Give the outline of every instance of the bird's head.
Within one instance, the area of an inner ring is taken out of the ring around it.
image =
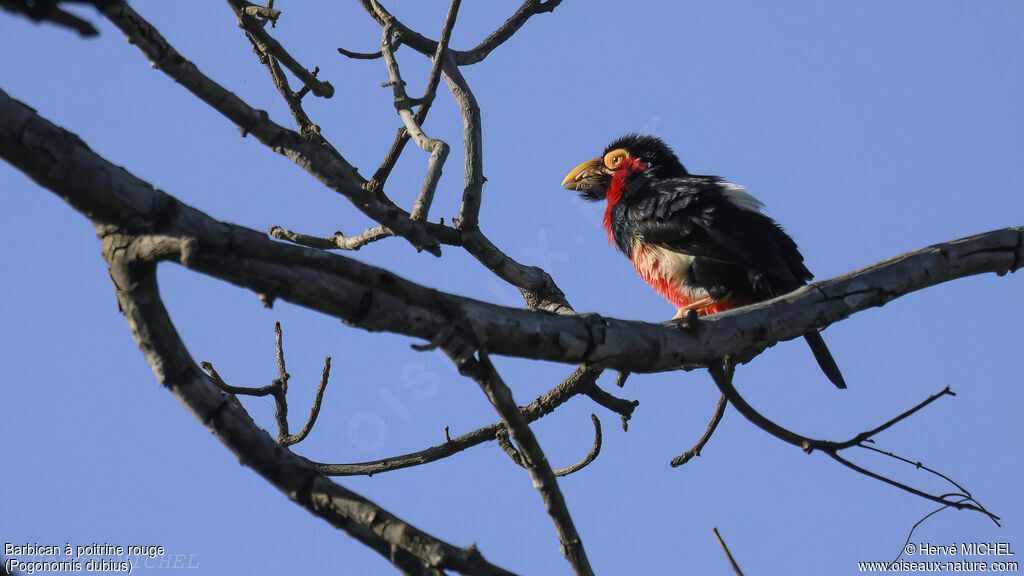
[[[651,177],[666,178],[685,176],[688,172],[668,145],[657,137],[635,134],[629,134],[609,144],[601,157],[586,161],[575,168],[566,176],[561,185],[565,189],[577,191],[581,198],[594,201],[606,199],[607,191],[617,173],[641,172]]]

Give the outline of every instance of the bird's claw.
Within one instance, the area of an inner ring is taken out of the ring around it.
[[[673,320],[678,320],[678,327],[689,332],[698,329],[699,317],[697,310],[691,308],[687,310],[680,310],[673,318]]]

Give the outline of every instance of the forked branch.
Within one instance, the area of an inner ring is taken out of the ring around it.
[[[936,394],[930,396],[919,404],[873,429],[859,434],[848,440],[839,442],[814,439],[792,432],[764,416],[751,407],[732,385],[733,370],[729,362],[712,364],[708,370],[720,391],[747,420],[777,438],[802,449],[808,454],[817,449],[850,469],[915,495],[949,507],[972,510],[982,513],[997,523],[998,517],[986,509],[968,492],[950,478],[923,465],[867,445],[866,442],[873,442],[873,436],[904,420],[940,397],[956,395],[947,387]],[[842,451],[853,447],[864,448],[915,466],[945,480],[960,491],[952,494],[931,494],[855,464],[840,455]]]
[[[324,392],[330,375],[331,358],[327,356],[308,419],[300,432],[296,434],[289,434],[287,393],[290,376],[286,371],[282,340],[282,332],[280,323],[275,323],[275,356],[278,368],[278,377],[269,385],[257,388],[239,387],[227,384],[214,368],[210,362],[202,362],[201,366],[208,374],[214,383],[224,391],[231,394],[260,397],[270,395],[275,398],[275,417],[278,428],[277,442],[283,446],[291,446],[305,439],[311,431],[319,414]]]
[[[593,446],[588,454],[580,461],[568,467],[554,470],[553,474],[558,477],[567,476],[584,468],[595,460],[600,452],[602,444],[602,435],[600,421],[595,414],[591,414],[591,418],[595,433],[595,437]],[[500,428],[497,433],[496,438],[500,447],[503,449],[513,462],[522,467],[527,468],[520,451],[511,443],[507,430]]]
[[[316,97],[331,98],[334,94],[334,88],[330,83],[317,79],[315,71],[311,72],[300,64],[284,47],[265,30],[265,23],[269,21],[275,22],[281,11],[276,11],[273,20],[253,14],[250,4],[244,0],[227,0],[238,18],[239,26],[245,30],[254,46],[259,52],[267,55],[280,62],[300,80]]]

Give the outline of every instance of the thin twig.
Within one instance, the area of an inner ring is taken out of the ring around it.
[[[838,443],[827,443],[832,450],[841,450],[851,446],[858,445],[871,438],[899,422],[907,418],[936,400],[945,395],[956,396],[947,385],[943,390],[930,396],[912,408],[906,411],[873,429],[859,434],[852,438],[846,441]]]
[[[331,359],[328,355],[325,360],[325,363],[310,412],[310,415],[306,423],[298,434],[290,435],[280,439],[280,443],[285,446],[289,446],[300,442],[308,436],[316,422],[321,407],[323,396],[329,377],[331,365]]]
[[[201,366],[220,389],[231,394],[259,397],[271,395],[275,398],[275,418],[278,428],[277,443],[283,446],[289,446],[299,443],[308,436],[316,422],[322,402],[323,395],[329,379],[331,358],[327,356],[308,419],[300,432],[296,434],[289,434],[287,394],[290,375],[286,370],[283,348],[283,338],[280,324],[278,321],[275,325],[275,359],[278,370],[278,377],[269,385],[257,388],[240,387],[228,385],[209,362],[202,362]]]
[[[462,207],[455,223],[460,235],[457,243],[499,277],[520,289],[528,307],[563,314],[575,313],[563,294],[547,272],[537,267],[523,265],[500,250],[479,230],[478,219],[483,185],[486,180],[483,174],[480,117],[479,107],[467,83],[453,60],[453,51],[448,50],[442,60],[442,73],[458,104],[463,117],[465,158],[466,162]],[[402,127],[377,171],[363,187],[370,193],[379,194],[411,135],[407,127]],[[401,40],[408,34],[417,35],[403,25],[376,0],[359,0],[364,8],[385,28],[392,27],[389,35]],[[419,107],[414,119],[418,125],[422,125],[432,99],[428,100]],[[398,88],[404,87],[399,75],[391,78],[389,85]],[[438,43],[431,43],[430,55],[438,56]],[[556,3],[547,2],[544,8],[553,7]],[[536,1],[528,3],[540,7]],[[440,242],[448,243],[438,235]],[[388,52],[382,47],[382,55]]]
[[[412,453],[361,463],[343,463],[335,464],[317,463],[318,469],[327,476],[371,475],[421,465],[439,460],[496,438],[505,429],[503,423],[497,422],[454,438],[446,438],[445,443]],[[533,422],[549,414],[565,402],[584,391],[601,373],[600,369],[581,365],[557,386],[520,409],[527,422]]]
[[[278,371],[278,377],[273,381],[277,388],[274,395],[276,401],[275,416],[279,430],[278,437],[279,444],[290,435],[287,415],[288,411],[287,398],[289,375],[286,370],[285,359],[283,349],[283,337],[280,322],[275,322],[274,332],[275,336],[275,359]]]
[[[920,525],[932,516],[950,507],[948,505],[944,505],[930,512],[913,524],[913,525],[909,531],[906,539],[903,545],[901,546],[900,551],[896,558],[890,562],[890,566],[894,565],[906,551],[907,544],[909,544],[914,532],[917,528]]]
[[[410,216],[416,220],[426,220],[443,167],[449,152],[449,146],[444,141],[428,137],[416,120],[416,116],[412,110],[413,101],[407,96],[397,61],[391,48],[393,28],[389,25],[383,26],[382,49],[395,99],[395,108],[402,120],[409,135],[420,148],[430,154],[427,172]],[[424,97],[418,101],[422,104],[433,101],[442,60],[445,56],[445,50],[456,20],[461,0],[452,0],[442,32],[442,41],[438,46],[435,61]]]
[[[288,107],[302,135],[320,146],[327,148],[333,153],[337,155],[337,150],[322,136],[320,127],[309,118],[302,105],[302,99],[305,93],[309,91],[309,85],[304,85],[302,89],[297,93],[291,90],[287,76],[281,66],[277,57],[266,49],[265,45],[261,43],[257,37],[247,31],[246,35],[259,59],[269,71],[272,81]],[[266,9],[266,7],[250,5],[246,9]],[[247,17],[235,11],[240,19]],[[319,72],[318,68],[312,72],[313,77]],[[276,16],[268,21],[276,22]],[[232,9],[236,8],[232,3]],[[281,11],[273,10],[278,13]]]
[[[412,220],[409,213],[363,188],[365,181],[351,164],[341,155],[271,121],[266,113],[255,109],[199,71],[195,65],[175,50],[159,32],[122,0],[92,0],[96,7],[136,45],[153,63],[159,69],[236,124],[244,134],[251,134],[274,151],[292,160],[331,189],[349,198],[355,206],[375,221],[407,239],[417,248],[438,256],[441,252],[437,236],[451,236],[456,232],[445,227]]]
[[[723,393],[717,403],[715,411],[704,433],[694,446],[679,456],[673,459],[669,464],[673,467],[678,467],[683,465],[696,456],[700,456],[702,450],[710,439],[724,415],[728,400]]]
[[[231,394],[252,396],[257,397],[272,395],[277,387],[276,383],[257,388],[243,387],[238,387],[227,384],[215,369],[211,362],[203,361],[200,367],[207,372],[213,382],[223,391]]]
[[[477,229],[482,190],[485,179],[482,170],[482,140],[479,107],[471,90],[447,51],[447,45],[461,0],[452,0],[440,40],[434,48],[433,63],[430,80],[422,101],[433,101],[439,71],[443,71],[445,79],[459,106],[463,117],[465,158],[465,180],[462,206],[455,226],[461,230]],[[395,104],[409,134],[421,149],[431,153],[431,164],[428,168],[428,178],[424,183],[417,206],[425,205],[428,209],[443,161],[449,152],[447,144],[427,137],[415,122],[411,110],[412,101],[407,96],[390,44],[400,23],[376,0],[368,0],[383,29],[382,52],[387,63],[391,85],[395,93]],[[436,178],[432,186],[428,184],[430,177]],[[414,209],[413,215],[425,213]]]
[[[23,14],[35,22],[47,22],[76,31],[81,37],[93,37],[98,35],[99,31],[89,22],[71,13],[59,8],[55,2],[32,2],[12,0],[0,0],[0,8],[15,13]]]
[[[538,0],[526,0],[503,24],[472,49],[466,51],[452,50],[451,54],[456,65],[461,66],[478,63],[488,56],[492,51],[510,38],[534,15],[553,11],[561,2],[561,0],[549,0],[542,2]],[[428,38],[406,26],[385,11],[386,16],[380,16],[371,0],[359,0],[364,9],[383,26],[389,19],[394,23],[401,39],[418,52],[429,56],[436,51],[437,42]]]
[[[315,75],[295,60],[276,39],[271,36],[264,28],[263,22],[246,11],[247,3],[243,0],[227,0],[239,19],[239,24],[249,35],[251,40],[258,48],[260,52],[270,55],[280,62],[308,87],[315,96],[326,98],[331,98],[334,94],[334,87],[328,82],[319,80]]]
[[[726,368],[720,363],[713,363],[707,368],[720,391],[747,420],[779,439],[798,447],[809,453],[815,450],[820,450],[836,461],[850,469],[930,501],[960,509],[967,509],[979,512],[997,522],[998,517],[987,510],[956,483],[945,476],[937,473],[963,492],[951,495],[967,499],[959,501],[949,500],[946,496],[928,493],[864,468],[842,457],[838,452],[855,446],[872,449],[862,443],[870,439],[870,434],[862,433],[845,442],[835,442],[812,439],[786,429],[762,415],[750,406],[732,385],[732,362],[725,362]],[[884,430],[907,417],[942,396],[952,394],[948,387],[914,407],[869,432]],[[893,457],[923,468],[919,463],[915,463],[900,457]]]
[[[496,435],[496,439],[499,446],[514,463],[525,469],[527,467],[519,451],[511,442],[507,429],[503,425]]]
[[[595,414],[591,414],[591,418],[594,428],[595,436],[593,446],[590,451],[580,462],[565,468],[560,469],[553,471],[554,475],[560,477],[569,475],[584,468],[594,461],[600,453],[602,445],[602,434],[600,421]]]
[[[444,78],[458,105],[463,119],[463,138],[465,161],[463,198],[456,227],[461,230],[474,230],[478,228],[483,186],[486,180],[483,170],[482,132],[480,109],[473,93],[458,67],[450,57],[445,57],[443,64]]]
[[[381,58],[384,52],[380,51],[370,53],[351,51],[340,47],[336,49],[342,55],[352,59],[363,60],[372,60]],[[397,51],[402,44],[400,40],[395,40],[391,46],[392,51]]]
[[[595,460],[600,452],[602,444],[602,436],[600,422],[596,415],[591,414],[591,418],[595,429],[595,438],[593,446],[589,453],[579,462],[570,466],[553,471],[555,476],[560,477],[569,475],[584,468]],[[524,469],[527,468],[520,451],[511,443],[507,430],[503,427],[496,433],[496,439],[499,445],[512,461]]]
[[[623,431],[628,431],[628,423],[631,418],[633,412],[639,404],[639,400],[634,400],[630,401],[619,398],[607,392],[598,386],[596,383],[586,388],[583,392],[594,401],[600,405],[614,412],[618,413],[621,417]]]
[[[876,447],[865,444],[859,444],[858,447],[884,455],[915,467],[917,469],[923,470],[937,476],[954,486],[964,494],[973,500],[969,492],[958,483],[949,477],[929,467],[918,461],[913,461],[895,454],[893,452],[882,450]]]
[[[355,251],[366,245],[386,238],[393,237],[394,233],[385,227],[378,225],[369,228],[365,231],[355,236],[345,236],[340,230],[330,237],[317,237],[294,232],[277,226],[271,227],[268,232],[272,237],[288,241],[295,244],[326,250],[337,249]]]
[[[713,532],[717,541],[726,555],[733,570],[738,576],[743,576],[742,572],[721,536],[718,531],[717,527],[713,527]]]
[[[501,417],[513,441],[518,445],[520,453],[535,487],[540,494],[561,542],[561,551],[577,575],[592,576],[593,572],[553,472],[540,446],[522,413],[516,405],[510,390],[496,371],[483,350],[478,350],[479,361],[472,356],[474,346],[456,334],[441,346],[453,360],[461,373],[473,378],[484,392]]]
[[[830,457],[850,469],[925,499],[958,509],[964,509],[976,511],[985,515],[998,525],[999,517],[986,509],[968,494],[950,494],[934,495],[920,490],[864,468],[845,459],[837,453],[830,453]],[[949,500],[946,496],[961,498],[957,501]]]
[[[196,369],[189,352],[180,338],[161,299],[157,285],[156,262],[138,259],[143,254],[136,248],[147,240],[120,233],[108,233],[103,238],[103,253],[108,262],[119,304],[134,338],[161,384],[171,390],[177,400],[245,465],[250,467],[291,500],[380,554],[407,575],[441,576],[446,571],[493,576],[513,576],[511,572],[489,563],[475,546],[462,547],[451,544],[417,528],[373,502],[320,475],[312,463],[289,450],[284,450],[256,425],[240,403],[225,401],[223,394],[211,381]]]

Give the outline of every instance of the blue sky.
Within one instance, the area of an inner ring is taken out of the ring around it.
[[[565,173],[626,131],[653,132],[669,141],[689,168],[746,185],[799,243],[811,270],[823,279],[932,243],[1024,222],[1024,65],[1019,44],[1024,8],[1019,2],[586,2],[567,0],[553,14],[539,15],[485,61],[463,70],[482,106],[486,177],[481,226],[510,256],[547,268],[578,310],[650,321],[666,320],[674,312],[605,241],[598,208],[557,187]],[[290,502],[237,460],[154,381],[120,315],[93,230],[84,218],[6,164],[0,164],[0,208],[4,385],[0,387],[5,468],[0,537],[4,542],[151,544],[194,557],[198,573],[391,573],[386,561]],[[705,373],[633,376],[621,394],[641,401],[626,434],[611,413],[581,398],[533,426],[553,465],[564,467],[591,448],[591,411],[605,423],[604,451],[589,468],[560,482],[594,567],[602,574],[731,573],[710,529],[717,525],[747,574],[855,574],[857,561],[895,558],[913,524],[936,506],[781,443],[729,412],[702,456],[679,470],[667,465],[702,433],[719,394]],[[945,511],[916,530],[915,543],[1004,542],[1024,551],[1021,355],[1022,277],[977,276],[913,294],[833,326],[824,334],[851,388],[839,393],[821,376],[803,342],[779,344],[737,372],[736,384],[754,406],[793,430],[821,438],[843,439],[890,418],[948,384],[957,392],[878,437],[878,444],[951,475],[1004,520],[1000,529],[978,513]],[[0,88],[81,137],[98,153],[212,216],[260,229],[277,225],[311,234],[356,233],[371,223],[343,199],[253,140],[157,71],[111,25],[99,21],[102,36],[92,40],[0,13]],[[274,378],[273,323],[283,323],[294,428],[300,427],[326,355],[333,357],[333,373],[317,428],[295,451],[320,461],[363,461],[419,449],[496,420],[484,396],[439,354],[412,352],[408,338],[366,333],[282,302],[266,311],[252,294],[168,264],[160,268],[161,292],[195,359],[211,361],[231,384],[259,386]],[[462,546],[475,541],[489,560],[524,574],[567,574],[553,529],[527,476],[493,442],[426,467],[340,481],[426,531]],[[381,31],[354,3],[277,1],[285,15],[274,32],[303,64],[319,67],[338,92],[332,100],[306,99],[312,119],[365,176],[373,172],[398,128],[382,62],[346,61],[334,48],[373,51]],[[225,4],[134,1],[132,5],[209,76],[284,124],[290,117]],[[438,260],[391,239],[346,255],[391,269],[430,287],[519,306],[518,293],[454,248]],[[444,86],[425,129],[453,146],[431,218],[456,216],[461,192],[461,122]],[[560,381],[573,367],[500,358],[496,364],[522,404]],[[505,19],[518,2],[465,2],[452,45],[467,49]],[[428,155],[409,148],[388,184],[391,197],[408,208],[418,190]],[[404,1],[388,7],[408,24],[436,37],[447,3]],[[423,89],[429,63],[403,47],[398,54],[412,95]],[[946,490],[929,477],[857,454],[858,458],[925,489]],[[245,405],[265,427],[274,425],[270,401],[248,399]]]

